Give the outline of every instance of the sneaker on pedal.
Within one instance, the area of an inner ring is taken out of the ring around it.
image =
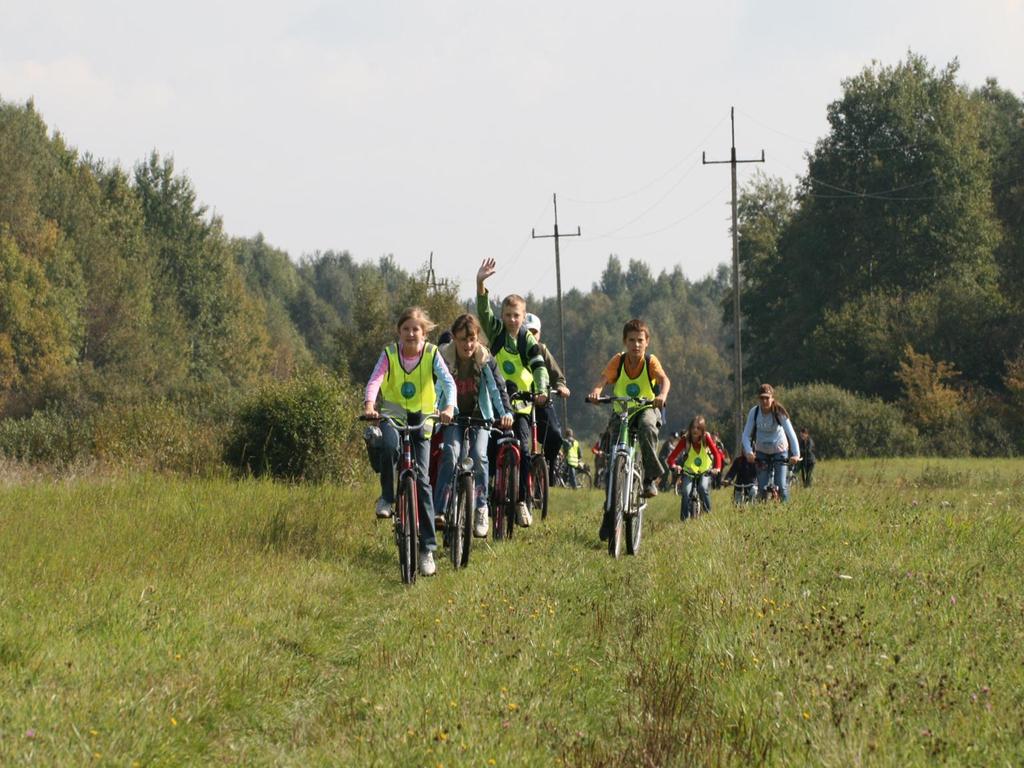
[[[393,503],[385,501],[382,497],[377,499],[375,510],[376,517],[379,519],[383,519],[390,518],[393,513]]]
[[[517,524],[522,527],[529,527],[532,523],[532,517],[529,508],[525,502],[517,502],[516,511]]]
[[[486,538],[489,527],[489,511],[486,505],[477,509],[475,515],[474,536],[478,538]]]
[[[419,567],[419,571],[422,576],[431,576],[435,574],[436,570],[436,565],[431,551],[420,552]]]
[[[445,515],[441,514],[437,514],[435,517],[435,529],[446,528],[446,519]]]
[[[642,494],[644,498],[652,498],[658,495],[658,490],[655,482],[651,481],[646,483],[643,490]]]

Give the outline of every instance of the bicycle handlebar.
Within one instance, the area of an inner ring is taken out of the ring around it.
[[[640,405],[654,405],[654,399],[638,397],[608,395],[610,396],[602,396],[595,398],[588,396],[586,402],[593,404],[629,403],[636,403]]]
[[[383,413],[373,416],[361,413],[358,417],[358,421],[375,422],[386,422],[399,431],[408,431],[421,430],[426,426],[430,419],[437,418],[440,414],[436,411],[429,414],[424,414],[421,422],[416,425],[410,425],[402,420]]]

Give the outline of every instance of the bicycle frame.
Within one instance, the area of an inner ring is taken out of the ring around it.
[[[642,398],[608,396],[589,401],[593,403],[624,403],[625,409],[620,412],[614,412],[613,415],[618,421],[617,439],[610,447],[607,454],[606,468],[614,467],[617,456],[625,454],[627,458],[627,475],[628,481],[626,498],[632,498],[632,486],[634,479],[634,467],[637,453],[639,449],[639,435],[630,436],[630,423],[635,415],[651,406],[653,401]],[[607,482],[605,490],[605,514],[612,514],[614,505],[612,482]]]

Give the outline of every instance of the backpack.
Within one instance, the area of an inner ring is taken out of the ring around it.
[[[755,413],[750,439],[751,447],[753,447],[756,442],[757,426],[757,418]],[[773,409],[772,414],[777,425],[781,427],[782,425],[777,410]],[[757,405],[750,411],[751,414],[761,406]]]
[[[516,338],[517,349],[522,363],[525,368],[529,369],[529,361],[526,348],[526,336],[528,333],[525,326],[520,328]],[[496,357],[498,353],[503,347],[508,334],[506,330],[503,328],[495,338],[490,347],[491,354]]]

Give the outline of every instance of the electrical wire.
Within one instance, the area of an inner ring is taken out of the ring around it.
[[[583,200],[565,196],[565,201],[586,205],[603,205],[622,201],[645,191],[670,175],[681,166],[693,155],[715,134],[726,118],[723,116],[712,128],[705,137],[698,142],[695,147],[682,156],[679,160],[666,171],[656,178],[644,185],[632,191],[619,196],[602,200]]]
[[[725,185],[717,191],[702,204],[685,215],[658,229],[642,233],[627,235],[620,235],[608,234],[587,238],[588,240],[611,239],[638,239],[662,233],[674,227],[692,217],[703,210],[717,198],[724,194],[730,185]]]

